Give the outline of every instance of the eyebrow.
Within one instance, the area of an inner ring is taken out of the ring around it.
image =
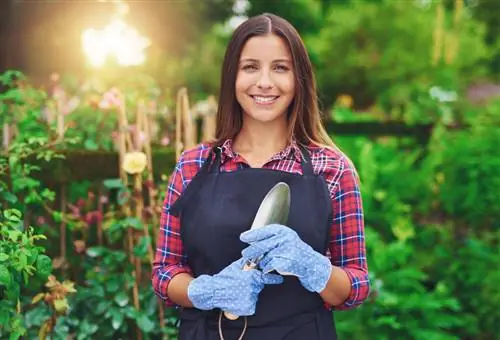
[[[242,62],[254,62],[258,63],[259,61],[259,60],[252,58],[243,58],[239,61]],[[291,61],[290,59],[286,58],[279,58],[281,59],[276,59],[272,61],[275,62],[286,62],[290,63]]]

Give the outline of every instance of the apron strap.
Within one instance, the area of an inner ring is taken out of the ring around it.
[[[304,145],[300,144],[299,143],[299,147],[301,151],[302,155],[302,166],[303,174],[309,176],[313,176],[314,174],[311,158],[311,157],[308,151]]]
[[[212,173],[218,173],[220,172],[221,160],[221,148],[219,147],[214,147],[212,150],[212,151],[215,156],[214,162],[211,165],[209,169],[209,172]]]

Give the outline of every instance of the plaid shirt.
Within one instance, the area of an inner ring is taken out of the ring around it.
[[[334,219],[331,229],[331,237],[329,251],[326,255],[331,259],[332,264],[343,268],[351,281],[352,287],[350,295],[342,305],[332,307],[336,309],[349,309],[361,304],[367,298],[369,291],[369,282],[366,257],[363,210],[358,178],[353,167],[344,154],[337,151],[315,146],[308,146],[313,167],[315,173],[324,176],[331,196],[334,215]],[[207,144],[201,144],[194,148],[183,152],[170,178],[162,212],[160,226],[152,274],[152,285],[157,295],[166,302],[168,307],[176,306],[167,296],[167,287],[172,278],[179,273],[192,273],[187,263],[187,256],[184,250],[180,235],[181,221],[169,213],[169,209],[197,173],[208,156],[210,148]],[[297,144],[293,141],[286,149],[272,157],[263,167],[293,173],[302,174],[302,154]],[[228,140],[221,146],[221,171],[235,171],[250,166],[232,150],[232,140]]]

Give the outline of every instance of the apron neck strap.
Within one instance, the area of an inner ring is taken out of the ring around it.
[[[221,159],[221,147],[213,147],[211,153],[207,159],[206,164],[209,168],[208,171],[211,173],[217,173],[220,171]],[[301,164],[304,175],[314,175],[311,159],[310,155],[305,146],[299,145],[300,150],[302,154],[302,160]],[[212,155],[215,155],[215,159],[211,163]]]
[[[215,155],[215,158],[213,162],[212,161],[209,170],[210,173],[217,173],[220,171],[221,159],[221,148],[219,147],[213,147],[210,156]],[[209,157],[210,159],[213,157]]]
[[[311,158],[309,153],[305,146],[299,143],[299,147],[302,154],[302,163],[301,161],[303,173],[305,175],[314,175]]]

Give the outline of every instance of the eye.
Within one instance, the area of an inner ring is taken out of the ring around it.
[[[281,64],[279,64],[275,66],[275,70],[279,72],[285,72],[289,71],[289,67],[285,65]]]
[[[252,71],[257,70],[257,66],[253,64],[246,64],[242,66],[242,69],[246,71]]]

